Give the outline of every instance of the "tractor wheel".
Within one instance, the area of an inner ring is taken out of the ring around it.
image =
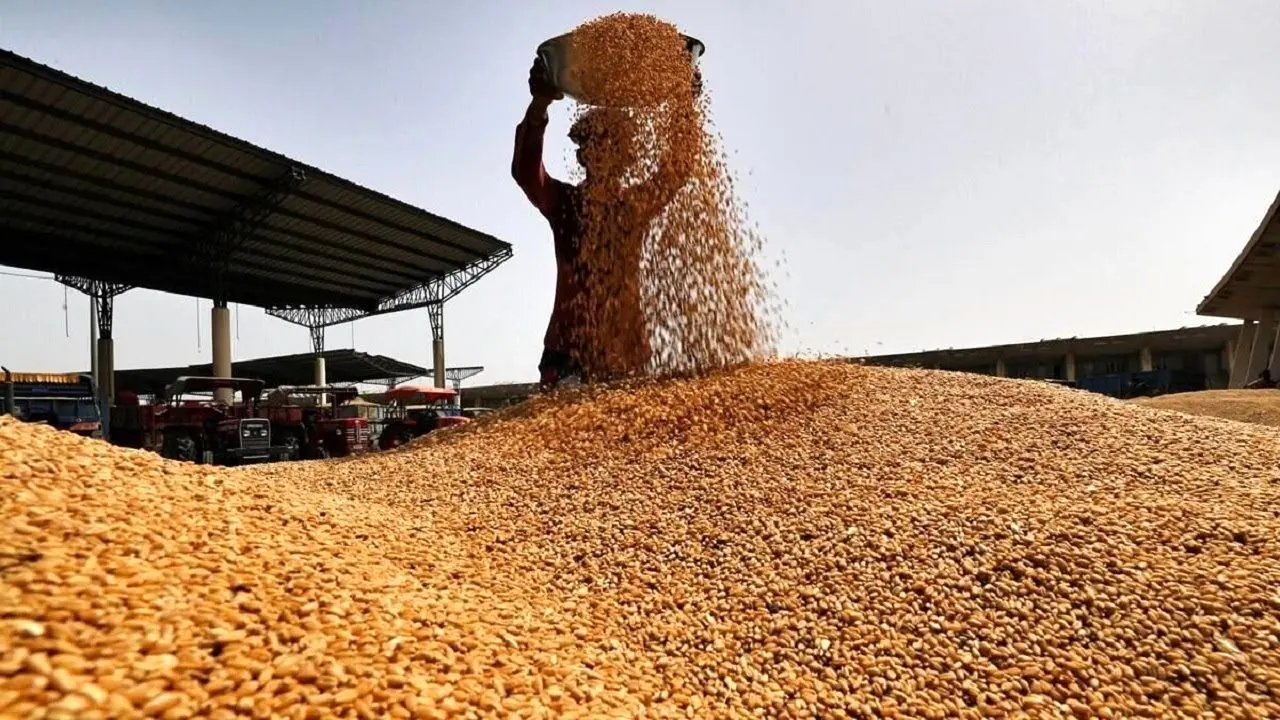
[[[397,445],[408,445],[413,439],[413,435],[411,430],[406,426],[401,426],[398,430],[395,436]]]
[[[196,443],[190,435],[184,434],[165,435],[162,455],[167,458],[179,461],[196,462],[198,458]]]
[[[378,443],[380,449],[387,450],[395,448],[409,443],[412,439],[412,434],[408,426],[401,423],[396,423],[386,427],[381,434]]]
[[[302,444],[300,438],[294,434],[286,434],[282,440],[282,446],[287,448],[289,461],[295,461],[301,459],[302,449]]]

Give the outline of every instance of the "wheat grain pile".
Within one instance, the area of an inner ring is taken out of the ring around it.
[[[638,660],[572,620],[525,585],[491,572],[489,559],[468,549],[464,537],[438,532],[430,511],[408,514],[365,501],[308,491],[309,482],[197,467],[3,418],[0,427],[0,718],[347,718],[574,717],[635,717],[648,681],[637,677]],[[318,466],[299,464],[283,475],[314,476]]]
[[[360,717],[574,717],[809,718],[872,717],[1280,717],[1280,430],[1162,412],[1032,382],[838,363],[789,362],[742,368],[692,380],[648,381],[539,399],[393,452],[348,460],[208,471],[0,420],[0,614],[0,716],[117,717],[126,704],[155,716]]]
[[[1172,394],[1149,398],[1133,399],[1133,403],[1151,408],[1168,410],[1276,427],[1280,427],[1280,392],[1273,390],[1237,390],[1213,390]]]
[[[762,239],[748,223],[741,200],[735,195],[730,168],[710,118],[709,94],[695,94],[694,67],[685,40],[675,26],[646,14],[618,13],[587,22],[572,32],[568,53],[585,103],[575,110],[576,126],[587,129],[594,168],[583,184],[582,259],[589,276],[582,315],[589,319],[577,340],[592,375],[605,378],[699,372],[760,358],[772,352],[778,316],[758,260]]]

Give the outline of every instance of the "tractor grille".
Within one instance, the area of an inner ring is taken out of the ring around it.
[[[241,447],[245,449],[265,450],[270,447],[270,424],[268,420],[262,419],[242,420],[240,425]]]

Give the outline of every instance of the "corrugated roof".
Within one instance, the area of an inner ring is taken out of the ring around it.
[[[1197,308],[1197,315],[1236,318],[1244,320],[1263,320],[1263,313],[1280,310],[1280,194],[1278,194],[1264,216],[1261,222],[1231,266]]]
[[[0,241],[5,245],[0,261],[8,265],[152,289],[269,307],[308,306],[378,311],[382,302],[449,275],[481,268],[486,271],[511,254],[510,244],[289,158],[81,80],[8,51],[0,50]]]
[[[398,381],[428,375],[428,369],[388,357],[361,352],[351,349],[336,349],[320,353],[325,359],[327,382],[331,384],[365,383],[383,380]],[[253,359],[233,362],[232,375],[236,377],[263,380],[267,387],[311,385],[314,379],[315,352]],[[211,364],[200,364],[183,367],[115,370],[115,387],[117,393],[123,390],[152,395],[161,392],[166,385],[181,376],[207,377],[215,375]]]

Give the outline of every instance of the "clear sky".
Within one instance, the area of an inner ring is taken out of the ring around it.
[[[594,0],[433,2],[298,0],[198,2],[118,0],[5,0],[0,11],[0,46],[492,233],[515,246],[516,257],[445,307],[447,364],[487,366],[472,383],[533,380],[555,282],[550,232],[508,176],[513,130],[527,103],[526,73],[538,42],[614,9],[652,11],[705,41],[704,76],[745,196],[775,258],[786,256],[776,279],[789,304],[784,353],[885,353],[1207,324],[1193,312],[1248,238],[1280,186],[1280,3],[1270,0],[1081,2],[1001,0],[598,2]],[[11,368],[61,370],[87,367],[88,302],[71,290],[65,327],[61,285],[0,274],[0,360]],[[117,368],[209,361],[209,302],[134,289],[117,299],[115,321]],[[328,347],[355,347],[430,366],[429,320],[422,309],[329,329]],[[232,359],[308,351],[308,332],[242,307]],[[567,175],[567,108],[554,112],[546,161],[553,174]]]

